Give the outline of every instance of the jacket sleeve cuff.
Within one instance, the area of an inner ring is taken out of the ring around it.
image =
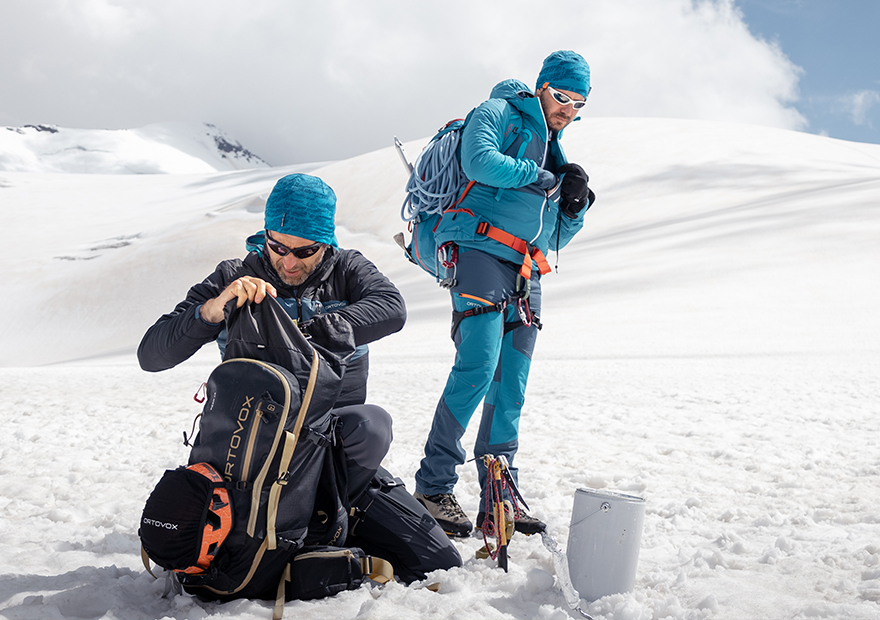
[[[551,172],[542,168],[538,168],[538,177],[536,183],[539,188],[545,190],[549,190],[555,186],[557,182],[556,176]]]
[[[195,314],[197,319],[203,324],[212,327],[218,327],[222,323],[213,323],[208,321],[203,318],[200,312],[201,307],[205,304],[199,304],[195,309]]]

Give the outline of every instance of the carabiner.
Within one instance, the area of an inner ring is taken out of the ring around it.
[[[532,324],[532,316],[527,298],[517,298],[517,310],[521,321],[525,327],[530,327]]]

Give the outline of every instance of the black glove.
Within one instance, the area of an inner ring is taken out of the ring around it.
[[[566,163],[556,171],[562,178],[560,190],[561,198],[560,208],[564,214],[570,218],[575,218],[584,208],[588,208],[595,201],[595,194],[588,188],[589,177],[582,167],[573,163]]]

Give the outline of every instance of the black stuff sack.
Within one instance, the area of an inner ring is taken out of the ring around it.
[[[229,494],[219,473],[207,463],[199,463],[194,465],[166,471],[147,501],[142,516],[139,532],[144,552],[161,567],[183,573],[203,573],[220,550],[232,528],[232,508],[229,501]]]

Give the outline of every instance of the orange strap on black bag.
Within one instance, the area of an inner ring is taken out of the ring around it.
[[[198,463],[166,472],[146,502],[139,530],[142,546],[142,557],[147,570],[151,572],[149,563],[150,559],[163,568],[183,574],[196,575],[205,573],[232,529],[233,515],[230,496],[223,479],[214,467],[206,463]]]

